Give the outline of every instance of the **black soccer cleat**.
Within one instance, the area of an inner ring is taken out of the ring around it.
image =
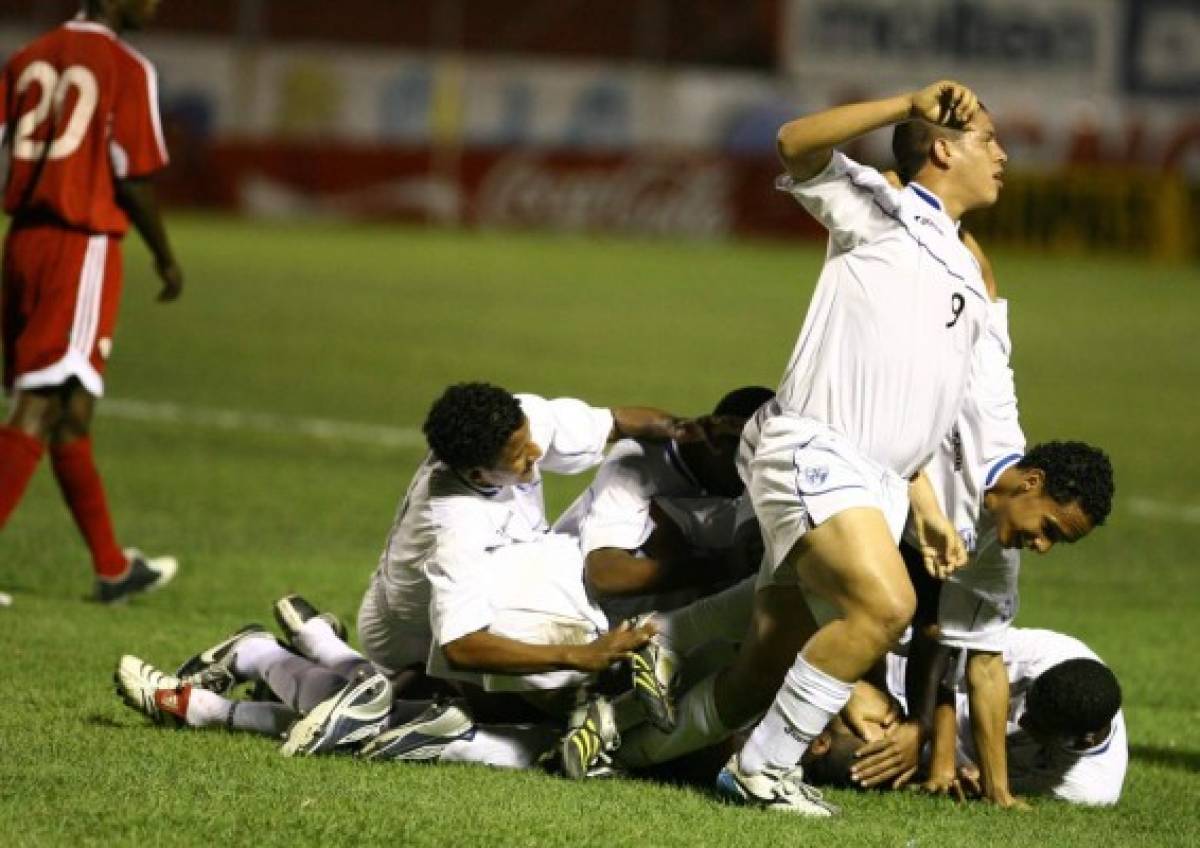
[[[319,612],[309,601],[297,594],[289,594],[276,601],[273,606],[274,616],[288,643],[293,649],[303,654],[301,647],[297,642],[297,636],[304,624],[313,618],[320,618],[328,623],[339,640],[345,641],[347,637],[347,629],[342,621],[331,612]]]
[[[129,565],[123,577],[113,580],[96,578],[93,598],[103,604],[116,604],[124,602],[134,595],[150,593],[163,587],[172,580],[178,569],[178,561],[173,557],[167,556],[148,558],[136,549],[130,548],[123,551]]]
[[[244,682],[234,671],[234,664],[237,648],[249,639],[269,639],[276,641],[274,636],[259,624],[248,624],[220,642],[188,659],[178,669],[175,676],[185,683],[223,695],[228,693],[238,684]]]

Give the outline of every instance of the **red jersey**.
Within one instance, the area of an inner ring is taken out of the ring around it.
[[[27,45],[9,60],[0,77],[0,134],[6,141],[9,172],[3,207],[13,217],[47,218],[81,230],[120,236],[128,229],[128,218],[116,203],[115,179],[143,176],[164,167],[168,160],[158,109],[156,72],[151,64],[107,27],[94,22],[78,20],[68,22]]]

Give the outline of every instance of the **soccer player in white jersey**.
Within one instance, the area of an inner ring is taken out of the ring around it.
[[[739,500],[745,489],[734,464],[740,434],[748,418],[775,394],[765,387],[744,387],[725,394],[708,417],[711,436],[708,441],[684,443],[627,439],[616,444],[602,463],[592,484],[572,503],[554,525],[554,530],[578,538],[586,560],[586,579],[591,595],[602,600],[668,592],[684,587],[704,588],[715,582],[727,582],[745,563],[729,562],[726,553],[734,548],[740,524],[754,518],[748,503]]]
[[[964,213],[996,202],[1006,157],[989,117],[969,88],[945,80],[909,94],[831,109],[787,123],[779,132],[779,152],[788,174],[779,183],[831,232],[826,262],[775,403],[745,428],[743,473],[768,549],[750,633],[731,669],[688,693],[694,704],[681,710],[682,734],[738,725],[769,707],[764,719],[717,779],[722,794],[735,801],[813,815],[830,815],[834,810],[804,786],[798,764],[806,745],[846,703],[853,683],[861,677],[905,629],[915,606],[914,594],[895,544],[910,501],[929,566],[944,573],[966,562],[963,547],[919,472],[950,428],[961,404],[973,348],[986,321],[987,296],[977,263],[958,238],[957,222]],[[922,165],[907,189],[896,190],[876,171],[853,162],[833,148],[864,133],[910,120],[923,121]],[[814,633],[801,610],[800,584],[841,613]],[[764,681],[782,684],[773,704],[763,703]]]
[[[452,385],[432,407],[423,427],[431,452],[415,476],[401,504],[378,567],[364,596],[357,623],[365,655],[391,679],[407,669],[427,668],[430,676],[460,680],[469,690],[517,690],[532,700],[532,692],[571,693],[593,676],[646,645],[653,632],[652,625],[608,629],[604,616],[586,597],[582,581],[582,559],[574,540],[551,532],[544,508],[541,472],[579,473],[599,464],[610,441],[625,437],[686,442],[707,438],[702,423],[643,407],[594,408],[578,400],[516,395],[484,383]],[[340,706],[323,726],[306,718],[302,731],[318,749],[336,729]],[[510,596],[517,590],[528,594],[525,615]],[[352,691],[342,693],[346,709],[357,709]],[[295,742],[295,753],[306,753],[310,742]],[[520,575],[511,570],[517,559],[524,563]],[[553,712],[565,705],[540,701]],[[563,563],[558,569],[543,565],[553,560]],[[495,567],[500,552],[506,567]]]
[[[1011,628],[1003,634],[1001,657],[1012,697],[1005,719],[1006,778],[1014,791],[1025,795],[1051,797],[1079,805],[1110,806],[1119,800],[1128,763],[1128,743],[1119,685],[1114,675],[1092,650],[1075,638],[1048,630]],[[812,744],[804,760],[808,778],[824,785],[887,788],[893,784],[870,769],[864,770],[860,754],[865,740],[838,719]],[[953,726],[957,744],[953,760],[957,773],[956,788],[959,795],[984,795],[977,763],[978,753],[968,696],[961,691],[956,694]],[[907,658],[891,652],[887,657],[886,688],[902,709],[906,708],[905,685]],[[859,684],[852,698],[872,703],[859,712],[883,713],[877,704],[883,693],[869,684]],[[910,771],[929,756],[910,745],[899,767]]]

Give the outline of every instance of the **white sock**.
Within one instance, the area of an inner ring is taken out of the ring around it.
[[[331,669],[342,662],[355,661],[365,661],[365,658],[337,636],[327,621],[315,616],[304,623],[297,632],[294,640],[296,648],[304,655],[318,664]]]
[[[714,689],[716,674],[704,679],[685,694],[679,702],[677,711],[678,717],[676,728],[667,735],[645,723],[625,736],[615,756],[621,763],[630,767],[643,767],[668,761],[716,743],[728,736],[730,731],[723,724],[716,709]]]
[[[654,618],[668,645],[677,653],[685,654],[704,644],[715,640],[740,642],[744,637],[751,619],[754,601],[756,576],[752,576],[716,594],[701,598],[685,607],[665,613],[657,613]]]
[[[809,664],[802,656],[798,656],[768,712],[752,733],[739,755],[739,766],[746,774],[755,774],[767,767],[790,769],[799,763],[812,739],[819,735],[849,699],[853,685],[834,678]]]
[[[264,680],[267,669],[273,664],[294,657],[292,653],[285,649],[273,638],[244,638],[235,650],[232,667],[234,673],[240,680]]]
[[[224,726],[233,708],[233,702],[213,692],[193,686],[189,693],[185,719],[188,725],[196,728],[215,726]]]
[[[438,758],[438,762],[447,763],[455,762],[480,764],[500,768],[524,769],[532,767],[539,757],[555,743],[559,734],[554,727],[546,725],[496,725],[485,727],[477,727],[472,737],[452,741]]]

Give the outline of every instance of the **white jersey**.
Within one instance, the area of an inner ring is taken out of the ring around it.
[[[944,440],[925,470],[941,505],[962,538],[970,557],[970,563],[951,577],[947,584],[976,598],[979,605],[973,610],[959,598],[952,604],[954,620],[938,622],[952,634],[955,645],[962,641],[965,631],[1011,622],[1017,611],[1020,550],[1001,548],[992,516],[983,507],[984,495],[1003,471],[1020,460],[1025,451],[1025,437],[1020,426],[1014,378],[1010,365],[1011,350],[1006,301],[989,303],[986,330],[974,351],[967,393],[951,434]]]
[[[1025,712],[1025,699],[1037,677],[1063,661],[1082,658],[1100,661],[1099,657],[1080,640],[1050,630],[1011,628],[1006,633],[1003,655],[1011,691],[1006,743],[1010,786],[1018,794],[1050,796],[1076,804],[1095,806],[1113,805],[1119,800],[1128,763],[1128,742],[1123,711],[1117,711],[1107,738],[1092,749],[1076,750],[1061,745],[1045,746],[1034,739],[1018,725]],[[977,762],[966,692],[956,694],[957,730],[960,758]],[[889,653],[887,657],[888,685],[892,695],[904,705],[905,657]]]
[[[432,635],[442,645],[491,625],[495,614],[487,554],[505,546],[542,540],[551,531],[545,514],[541,471],[568,474],[581,473],[602,461],[613,423],[612,412],[569,399],[548,400],[532,395],[516,395],[530,424],[531,439],[543,452],[529,484],[492,488],[479,488],[430,455],[419,468],[399,509],[367,594],[374,596],[374,608],[384,620],[380,625],[392,634],[408,636],[407,644],[427,643]],[[384,662],[394,668],[396,660]]]
[[[898,191],[879,173],[835,151],[827,168],[805,183],[781,176],[777,187],[790,193],[830,232],[826,259],[800,335],[777,394],[782,414],[818,420],[847,438],[864,456],[903,477],[909,477],[925,464],[950,429],[961,407],[974,346],[984,330],[988,298],[977,262],[959,238],[958,225],[947,216],[938,197],[915,183]]]
[[[697,548],[714,549],[732,546],[739,519],[738,500],[709,495],[684,462],[674,441],[651,442],[626,439],[617,443],[609,453],[588,489],[578,497],[555,523],[554,531],[578,537],[584,555],[601,548],[616,548],[630,551],[637,550],[648,540],[655,527],[651,514],[651,504],[657,504],[679,527],[685,536]],[[748,504],[740,515],[741,520],[753,517]]]

